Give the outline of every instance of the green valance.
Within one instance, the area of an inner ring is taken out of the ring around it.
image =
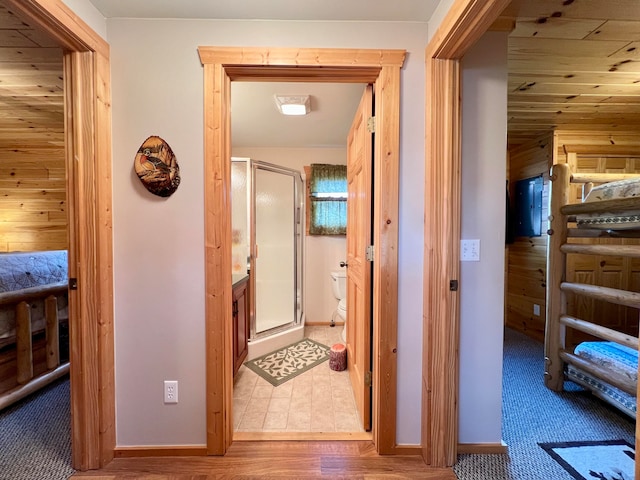
[[[343,194],[347,192],[347,169],[346,165],[318,164],[311,164],[311,173],[310,184],[311,194],[323,193],[327,194],[334,193],[339,193]]]

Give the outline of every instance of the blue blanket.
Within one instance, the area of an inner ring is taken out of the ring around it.
[[[68,263],[66,250],[52,251],[10,253],[0,254],[0,292],[5,292],[54,283],[67,280],[67,267]]]
[[[575,348],[575,354],[585,358],[611,371],[615,371],[632,381],[637,381],[638,351],[616,343],[600,341],[601,342],[583,342]],[[590,389],[597,396],[610,403],[629,415],[635,418],[636,414],[636,397],[629,394],[571,365],[567,365],[567,375],[569,379]]]

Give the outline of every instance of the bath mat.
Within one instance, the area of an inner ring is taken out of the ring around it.
[[[623,440],[612,440],[610,441],[593,441],[550,443],[540,443],[539,445],[567,471],[577,480],[599,479],[604,480],[632,480],[634,476],[634,468],[635,452],[633,446]]]
[[[304,372],[328,360],[330,348],[324,345],[307,338],[252,360],[245,362],[246,366],[266,380],[274,386],[278,386]]]

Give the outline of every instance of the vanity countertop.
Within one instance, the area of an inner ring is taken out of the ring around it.
[[[235,287],[243,282],[249,278],[249,275],[245,273],[241,273],[237,274],[232,274],[232,287]]]

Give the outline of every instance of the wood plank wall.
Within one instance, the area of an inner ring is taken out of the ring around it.
[[[58,146],[29,148],[0,148],[0,252],[68,249],[67,226],[64,147]]]
[[[546,247],[547,243],[546,222],[548,215],[549,172],[553,155],[553,135],[549,133],[535,140],[511,149],[509,153],[509,188],[512,205],[515,197],[515,183],[519,180],[543,175],[543,186],[542,237],[516,237],[515,242],[507,246],[506,274],[507,278],[506,301],[506,325],[531,337],[540,341],[544,339],[545,320],[546,270]],[[540,305],[540,316],[534,315],[534,304]]]
[[[63,52],[57,41],[41,30],[30,26],[14,9],[3,4],[0,8],[0,252],[66,249],[68,244],[65,184],[64,121],[62,58]]]
[[[545,317],[545,305],[546,249],[547,245],[546,222],[548,215],[548,173],[552,164],[568,162],[564,146],[591,146],[605,148],[611,146],[640,146],[640,131],[585,131],[557,130],[534,141],[511,148],[509,155],[509,176],[512,198],[514,193],[513,187],[518,180],[544,174],[543,205],[543,233],[541,237],[519,237],[508,247],[506,305],[506,325],[540,341],[544,339]],[[568,279],[588,283],[593,283],[640,292],[640,261],[579,255],[570,255]],[[579,157],[575,168],[581,172],[592,172],[627,173],[640,172],[640,159],[602,156]],[[607,325],[635,336],[638,332],[637,314],[630,313],[626,308],[620,306],[617,316],[608,315]],[[601,323],[596,317],[603,318],[602,311],[611,312],[607,305],[586,302],[573,298],[570,307],[578,317]],[[587,338],[570,330],[567,335],[567,345],[571,346]],[[579,201],[581,189],[577,186],[572,195],[572,201]],[[533,316],[533,304],[540,304],[540,316]],[[616,240],[620,243],[638,242],[635,240]],[[601,244],[612,240],[600,240]]]

